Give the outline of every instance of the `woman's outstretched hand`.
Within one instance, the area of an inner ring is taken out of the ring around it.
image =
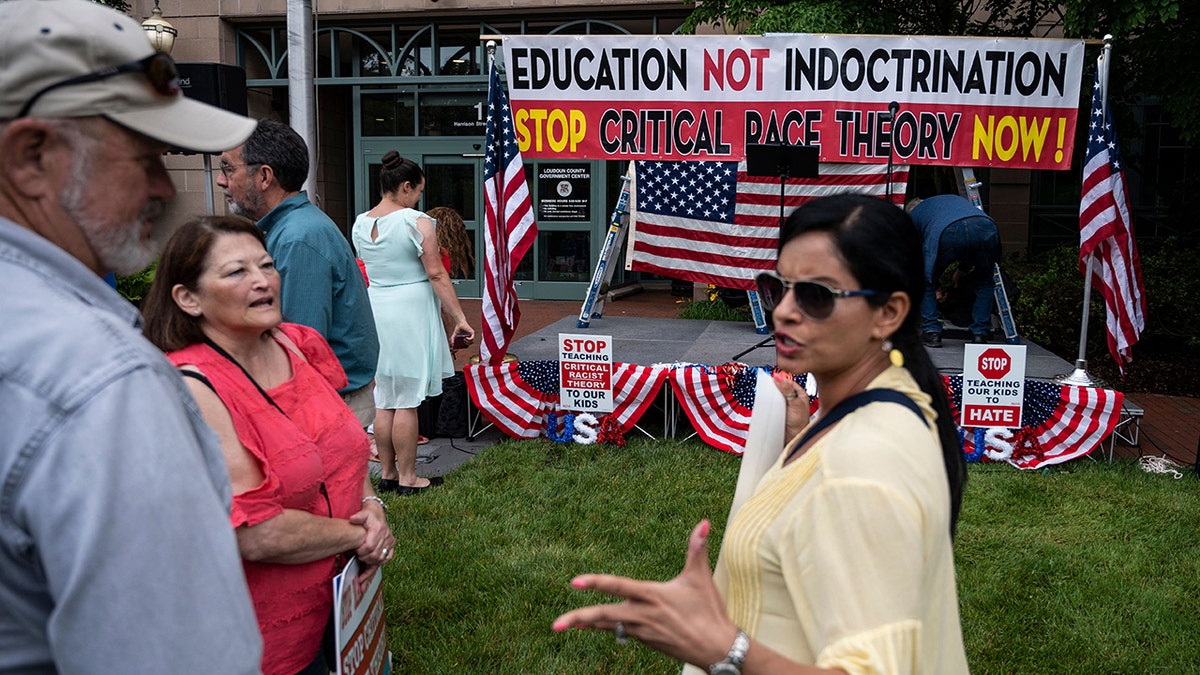
[[[708,558],[707,539],[711,523],[705,519],[694,528],[689,539],[684,568],[678,576],[667,582],[644,581],[610,575],[586,574],[574,578],[570,583],[574,588],[592,590],[625,599],[621,602],[587,606],[563,614],[552,623],[555,632],[575,628],[614,631],[621,622],[624,633],[667,655],[703,668],[724,658],[737,633],[737,628],[727,616],[724,603],[714,584]]]

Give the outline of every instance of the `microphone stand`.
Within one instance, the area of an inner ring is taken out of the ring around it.
[[[889,105],[889,109],[886,114],[886,118],[889,122],[889,133],[888,158],[886,178],[887,183],[885,188],[886,200],[891,203],[893,185],[892,176],[894,152],[895,126],[896,116],[900,107],[898,101],[892,101]]]

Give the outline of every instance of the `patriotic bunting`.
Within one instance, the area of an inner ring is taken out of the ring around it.
[[[468,365],[463,369],[472,401],[485,417],[507,435],[514,438],[535,438],[544,432],[547,413],[559,411],[559,365],[557,361],[531,361],[504,364],[496,366]],[[615,363],[613,373],[614,409],[602,422],[611,417],[619,426],[620,434],[631,430],[655,398],[666,377],[666,370],[662,367]],[[615,422],[607,422],[610,428]]]
[[[714,448],[733,454],[741,454],[748,434],[757,369],[776,370],[773,366],[752,367],[735,362],[718,366],[687,364],[644,366],[618,362],[614,366],[614,412],[600,419],[602,427],[624,433],[632,429],[653,401],[665,382],[669,382],[679,405],[702,440]],[[986,455],[976,442],[990,436],[988,447],[1012,447],[1001,455],[1014,466],[1027,470],[1064,462],[1090,453],[1112,432],[1121,419],[1124,396],[1113,390],[1062,385],[1027,378],[1022,416],[1025,426],[1020,429],[961,430],[966,456],[982,458]],[[557,361],[530,361],[493,366],[469,365],[464,370],[473,405],[505,434],[515,438],[534,438],[544,435],[547,415],[559,412]],[[956,375],[943,378],[954,411],[961,406],[962,376]],[[806,375],[794,376],[797,382],[812,392]],[[814,395],[811,400],[814,412],[820,400]]]

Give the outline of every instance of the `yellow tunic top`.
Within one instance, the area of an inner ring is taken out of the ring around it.
[[[949,532],[950,502],[940,445],[934,431],[908,409],[892,403],[872,403],[843,418],[793,464],[782,466],[786,451],[760,481],[757,489],[731,520],[722,548],[717,580],[732,620],[757,640],[795,661],[855,673],[968,673],[959,618],[952,547]],[[891,367],[870,383],[869,388],[893,388],[911,397],[932,424],[936,415],[906,369]]]

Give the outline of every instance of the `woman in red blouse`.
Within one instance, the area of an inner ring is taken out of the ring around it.
[[[336,390],[346,385],[345,373],[325,340],[311,328],[281,322],[278,276],[259,230],[248,220],[234,216],[196,219],[181,227],[168,242],[144,305],[145,333],[185,375],[202,413],[221,439],[234,494],[232,518],[264,641],[263,671],[266,675],[327,672],[321,643],[332,613],[332,579],[346,562],[344,556],[357,555],[366,570],[356,581],[361,585],[393,555],[395,540],[388,527],[383,507],[366,474],[369,439]]]

